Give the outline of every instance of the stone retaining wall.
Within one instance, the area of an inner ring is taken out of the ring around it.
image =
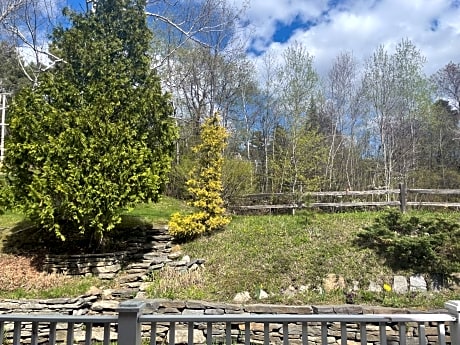
[[[76,276],[89,276],[93,275],[103,279],[112,279],[122,270],[132,263],[141,261],[144,255],[148,253],[156,258],[156,262],[159,268],[163,267],[166,263],[171,261],[170,256],[172,245],[172,237],[167,232],[166,227],[157,227],[144,230],[145,236],[137,238],[133,241],[129,242],[126,250],[112,253],[96,254],[66,255],[47,255],[43,261],[42,268],[45,272],[62,274]]]
[[[367,306],[349,305],[326,306],[310,305],[294,306],[259,304],[251,304],[247,305],[215,303],[196,301],[175,301],[160,299],[154,300],[145,300],[146,304],[144,314],[219,315],[226,314],[371,314],[411,313],[411,310]],[[116,314],[116,310],[119,304],[117,300],[101,300],[99,295],[87,295],[74,298],[66,298],[39,300],[6,300],[0,301],[0,314],[15,313],[59,313],[69,315],[81,315]],[[309,345],[321,344],[321,325],[317,323],[308,323]],[[274,322],[270,327],[270,344],[282,344],[283,338],[283,324]],[[328,344],[340,344],[340,323],[328,323]],[[348,345],[355,345],[360,344],[360,330],[358,325],[350,324],[347,328]],[[379,326],[370,324],[367,327],[367,345],[379,345]],[[232,336],[235,344],[244,343],[245,325],[244,324],[232,324]],[[196,323],[194,334],[194,344],[206,344],[206,325]],[[301,326],[297,324],[289,324],[289,331],[290,344],[301,344]],[[251,338],[253,343],[263,343],[263,324],[251,324]],[[158,324],[157,329],[157,342],[163,344],[169,340],[169,329],[168,324]],[[427,324],[426,329],[426,336],[428,345],[437,345],[437,329],[435,324]],[[177,325],[175,339],[178,344],[187,343],[188,331],[186,325]],[[388,344],[399,344],[399,338],[397,325],[387,325]],[[415,324],[408,324],[407,329],[408,339],[407,344],[418,344],[418,330]],[[216,324],[212,330],[216,344],[225,339],[225,326]],[[85,332],[82,325],[76,325],[75,340],[78,344],[84,342]],[[20,342],[24,344],[30,342],[31,325],[23,325],[23,337]],[[66,325],[62,324],[57,330],[57,338],[59,343],[65,342],[66,336]],[[40,325],[39,334],[41,341],[45,344],[49,330],[46,325]],[[103,332],[102,327],[96,327],[93,331],[93,340],[98,341],[103,341]],[[5,328],[7,342],[12,339],[13,324],[6,324]],[[144,334],[147,338],[150,330],[148,325],[143,325]],[[116,340],[117,335],[114,327],[111,332],[111,340]],[[450,345],[449,327],[447,327],[447,340]]]

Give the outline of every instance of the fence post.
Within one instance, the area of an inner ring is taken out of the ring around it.
[[[456,321],[451,324],[450,332],[451,340],[451,344],[460,344],[460,300],[450,300],[445,303],[445,307],[447,310],[449,314],[453,315],[456,319]]]
[[[146,303],[141,301],[135,300],[128,300],[120,303],[118,309],[118,345],[141,345],[141,323],[139,322],[139,318]]]
[[[401,213],[405,213],[406,209],[406,185],[403,183],[399,183],[399,187],[400,193],[399,192],[400,205],[400,209]]]

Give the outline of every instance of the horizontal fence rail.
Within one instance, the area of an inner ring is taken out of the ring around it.
[[[382,189],[359,191],[332,191],[297,193],[270,193],[248,194],[238,199],[234,204],[229,206],[229,209],[236,212],[241,211],[262,211],[289,210],[295,213],[295,210],[309,208],[333,208],[338,209],[364,207],[399,207],[401,212],[405,212],[408,206],[415,207],[420,207],[449,208],[460,209],[460,202],[455,201],[417,200],[427,195],[433,197],[457,197],[459,200],[460,193],[460,189],[430,189],[408,188],[402,183],[398,189]],[[324,201],[329,198],[334,200],[330,201]],[[382,197],[386,200],[373,200],[376,199],[382,199]]]
[[[146,303],[138,300],[130,300],[120,303],[118,315],[106,316],[86,316],[35,314],[0,314],[0,344],[74,344],[78,341],[74,337],[75,329],[83,330],[85,337],[77,343],[88,344],[115,344],[121,345],[194,344],[246,344],[282,344],[311,345],[346,344],[411,345],[435,345],[460,345],[460,330],[459,323],[460,301],[450,301],[445,304],[447,311],[442,313],[384,314],[362,314],[358,315],[338,314],[242,314],[207,315],[143,314]],[[103,328],[103,339],[95,339],[92,333],[95,326]],[[65,332],[65,337],[57,337],[58,331]],[[198,333],[202,335],[199,341],[195,337]],[[43,335],[43,325],[48,332]],[[113,332],[118,332],[114,340]],[[6,337],[12,332],[12,337]]]

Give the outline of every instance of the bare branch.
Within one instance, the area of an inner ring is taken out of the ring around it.
[[[2,1],[2,3],[0,9],[0,23],[3,23],[6,19],[19,10],[19,9],[25,2],[25,0],[11,0],[9,1]]]
[[[197,30],[193,30],[193,26],[190,30],[186,30],[181,27],[181,25],[176,23],[172,20],[171,19],[157,13],[150,12],[146,12],[146,15],[160,20],[166,24],[170,25],[172,27],[182,34],[186,36],[186,41],[191,40],[199,44],[208,47],[210,46],[206,44],[195,37],[197,33],[201,32],[206,28],[202,28]],[[183,41],[180,45],[184,45]]]

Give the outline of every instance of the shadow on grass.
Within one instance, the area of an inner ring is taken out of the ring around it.
[[[91,245],[91,241],[88,237],[78,233],[70,236],[63,242],[51,232],[39,227],[28,221],[22,221],[15,225],[3,239],[2,249],[2,253],[28,257],[32,259],[33,264],[37,269],[41,269],[43,261],[46,255],[65,255],[96,254],[117,252],[126,250],[130,244],[135,241],[139,242],[147,236],[145,230],[152,228],[152,224],[143,218],[129,215],[122,216],[122,222],[111,231],[105,234],[103,240],[97,246]]]

